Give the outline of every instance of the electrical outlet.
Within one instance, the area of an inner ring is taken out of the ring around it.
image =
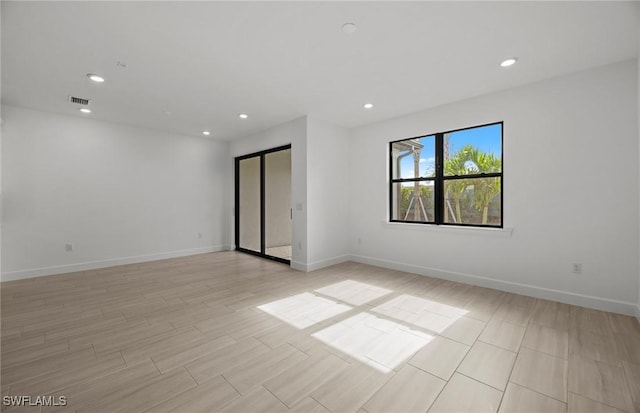
[[[201,239],[202,237],[202,233],[198,233],[197,235],[198,239]]]
[[[572,273],[577,274],[581,274],[582,272],[582,264],[580,263],[573,263],[572,266]]]
[[[69,243],[65,244],[65,251],[68,252],[73,252],[74,248],[73,244]]]
[[[359,236],[357,239],[357,243],[360,244],[362,244],[362,240]]]

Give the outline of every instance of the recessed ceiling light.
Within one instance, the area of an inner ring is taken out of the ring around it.
[[[89,79],[95,82],[100,83],[104,82],[104,78],[98,75],[89,73],[87,76]]]
[[[373,108],[373,104],[371,103],[366,103],[362,106],[366,109],[370,109]]]
[[[357,29],[356,25],[353,23],[344,23],[342,27],[342,31],[347,34],[351,34],[355,32]]]
[[[91,110],[87,108],[83,108],[79,109],[80,111],[80,112],[88,114],[89,113],[91,113]]]
[[[518,58],[516,57],[511,57],[513,58],[509,58],[501,62],[500,65],[502,67],[508,67],[513,65],[517,62]]]
[[[247,119],[248,117],[248,115],[244,113],[240,113],[242,114],[239,114],[239,117],[242,119]]]
[[[203,135],[208,136],[210,135],[210,131],[206,130],[202,132]]]

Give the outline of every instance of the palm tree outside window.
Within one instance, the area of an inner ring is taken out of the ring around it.
[[[490,124],[396,141],[390,143],[390,221],[450,225],[503,227],[502,208],[502,162],[503,122]]]

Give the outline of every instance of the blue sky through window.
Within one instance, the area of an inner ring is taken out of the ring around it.
[[[485,126],[457,131],[447,134],[449,138],[449,154],[452,155],[466,145],[473,145],[481,151],[488,153],[493,153],[496,157],[501,158],[502,154],[502,124],[493,124]],[[425,146],[421,149],[420,156],[420,166],[419,164],[420,177],[434,176],[435,172],[435,135],[430,135],[418,139]],[[414,163],[413,156],[409,155],[401,159],[401,178],[414,178]]]
[[[435,172],[435,136],[433,135],[418,138],[423,147],[420,152],[419,177],[434,176]],[[414,158],[412,154],[401,158],[401,178],[415,178],[414,173]]]

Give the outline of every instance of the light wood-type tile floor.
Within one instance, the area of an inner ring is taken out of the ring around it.
[[[354,263],[345,263],[307,274],[292,270],[286,265],[235,252],[222,252],[168,260],[1,283],[2,352],[1,365],[2,410],[10,412],[311,412],[532,412],[617,412],[640,413],[640,325],[635,318]],[[32,404],[59,404],[44,406],[4,406],[7,399],[28,395]]]

